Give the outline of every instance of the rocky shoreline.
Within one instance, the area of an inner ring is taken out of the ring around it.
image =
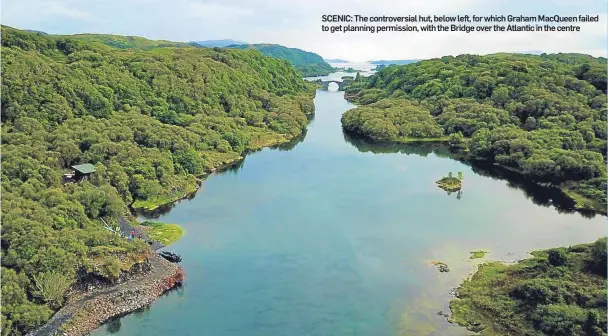
[[[127,314],[150,304],[156,299],[167,291],[180,285],[184,279],[184,272],[181,267],[165,260],[154,252],[145,263],[144,272],[138,272],[122,283],[112,286],[105,286],[71,296],[67,304],[61,309],[42,327],[28,334],[28,336],[75,336],[86,335],[110,319]]]

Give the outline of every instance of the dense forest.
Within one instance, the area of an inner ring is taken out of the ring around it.
[[[390,66],[367,78],[361,77],[350,84],[345,93],[346,97],[362,106],[345,113],[342,119],[343,128],[377,140],[398,142],[419,141],[444,141],[459,149],[466,159],[494,164],[520,173],[534,181],[557,186],[575,201],[577,207],[606,213],[606,59],[577,54],[526,55],[506,54],[495,54],[485,56],[467,55],[444,57],[401,66]]]
[[[234,48],[245,49],[254,49],[259,51],[263,54],[274,58],[285,59],[297,69],[303,76],[308,77],[328,75],[330,73],[334,71],[332,66],[325,62],[322,57],[314,53],[294,48],[290,48],[274,44],[247,44],[243,45],[230,46]]]
[[[290,48],[274,44],[247,44],[236,41],[226,40],[195,41],[187,43],[183,42],[175,42],[163,40],[149,40],[141,37],[100,34],[78,34],[74,35],[65,35],[60,37],[80,40],[92,43],[96,43],[122,49],[147,50],[158,48],[171,47],[181,48],[200,47],[204,48],[213,47],[227,47],[239,49],[254,49],[266,56],[289,61],[303,77],[327,75],[334,71],[333,67],[326,62],[322,57],[314,53],[294,48]]]
[[[481,265],[471,279],[465,281],[457,290],[457,299],[451,300],[452,320],[474,331],[481,331],[481,335],[520,335],[539,336],[543,335],[566,336],[576,335],[599,336],[606,335],[607,295],[606,281],[607,263],[607,241],[605,237],[592,243],[533,252],[533,258],[527,259],[513,265],[492,262]]]
[[[172,201],[195,189],[198,178],[223,163],[241,157],[247,150],[291,139],[301,134],[314,110],[314,85],[305,82],[288,62],[263,56],[259,52],[229,49],[155,47],[148,50],[139,50],[116,48],[86,39],[27,32],[2,26],[2,234],[1,238],[2,266],[2,335],[22,335],[45,322],[64,302],[65,293],[71,285],[87,277],[96,276],[112,281],[123,271],[145,259],[150,248],[141,240],[129,241],[104,229],[104,221],[113,227],[128,210],[128,205],[152,206]],[[97,169],[88,181],[62,184],[62,176],[73,164],[92,163]],[[139,46],[152,45],[156,43],[138,39],[131,41]]]

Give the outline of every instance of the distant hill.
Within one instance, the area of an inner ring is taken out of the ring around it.
[[[317,54],[294,48],[289,48],[284,46],[273,44],[246,44],[244,45],[231,45],[230,48],[247,49],[255,49],[259,51],[264,55],[272,57],[286,60],[294,66],[304,77],[329,75],[333,71],[333,67],[323,60],[323,58]]]
[[[35,33],[43,35],[49,35],[46,33],[41,31],[33,30],[23,30],[27,32]]]
[[[191,44],[200,46],[205,47],[225,47],[233,45],[239,45],[248,44],[245,42],[237,41],[229,39],[223,39],[219,40],[214,40],[194,41],[190,42]]]
[[[145,50],[166,47],[178,47],[182,48],[187,47],[224,47],[235,44],[244,44],[246,43],[228,39],[220,40],[213,40],[186,42],[178,42],[163,40],[150,40],[142,37],[132,36],[127,36],[104,34],[77,34],[73,35],[65,35],[68,37],[94,43],[101,43],[113,47],[123,49],[130,49]],[[47,34],[42,32],[31,31],[42,34]]]
[[[370,61],[369,63],[376,65],[402,65],[414,63],[421,61],[418,59],[414,59],[412,60],[384,60]]]
[[[254,49],[260,51],[263,55],[275,58],[287,60],[303,76],[308,77],[326,75],[334,71],[333,67],[324,61],[322,57],[314,53],[294,48],[288,48],[280,45],[270,44],[243,44],[238,41],[228,39],[222,40],[213,40],[190,42],[178,42],[163,40],[151,40],[141,37],[104,34],[75,34],[62,36],[95,44],[101,44],[115,48],[124,49],[147,50],[166,47],[189,48],[227,47],[238,49]],[[35,32],[41,35],[45,34],[41,32]]]
[[[325,59],[326,62],[331,63],[349,63],[349,61],[340,59]]]
[[[145,50],[166,47],[193,47],[189,44],[184,42],[177,42],[162,40],[150,40],[142,37],[113,35],[105,34],[78,34],[74,35],[66,35],[65,37],[76,39],[92,43],[101,43],[113,47],[123,49],[130,49]]]
[[[544,53],[543,51],[537,50],[529,50],[525,51],[521,51],[517,52],[514,53],[521,54],[525,54],[540,55]]]

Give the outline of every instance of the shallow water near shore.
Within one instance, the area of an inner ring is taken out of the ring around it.
[[[354,106],[343,99],[343,92],[318,91],[315,99],[316,115],[303,139],[298,143],[252,153],[244,161],[228,170],[208,177],[194,198],[182,201],[158,216],[160,221],[182,225],[188,234],[169,248],[182,254],[186,279],[184,287],[160,298],[147,309],[124,317],[100,327],[93,335],[442,335],[468,334],[463,328],[449,324],[437,311],[448,313],[449,292],[483,260],[513,261],[526,256],[531,250],[593,241],[606,234],[605,217],[566,213],[555,208],[545,190],[522,182],[510,183],[451,158],[444,147],[434,145],[382,146],[343,134],[340,123],[341,114]],[[464,174],[462,194],[448,194],[435,185],[435,181],[451,172]],[[452,272],[439,273],[432,260],[447,262]],[[485,259],[469,260],[469,251],[488,250]]]

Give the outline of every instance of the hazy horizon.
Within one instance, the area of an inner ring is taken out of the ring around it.
[[[594,0],[584,0],[575,3],[563,0],[546,3],[518,0],[511,1],[501,0],[488,1],[476,0],[438,0],[434,2],[415,0],[406,2],[393,0],[361,1],[336,0],[332,2],[312,0],[305,3],[280,0],[239,1],[235,0],[176,0],[169,3],[159,0],[109,0],[102,2],[87,0],[5,0],[2,4],[2,24],[20,29],[67,35],[88,33],[139,36],[150,39],[182,42],[229,39],[251,43],[269,43],[314,52],[327,59],[343,59],[355,62],[375,60],[424,59],[463,54],[489,54],[503,52],[541,51],[548,53],[579,53],[606,57],[607,24],[606,5]],[[320,30],[321,18],[325,14],[396,15],[487,15],[491,14],[534,15],[600,15],[600,23],[580,23],[582,32],[506,32],[472,33],[439,32],[419,33],[389,32],[373,34],[365,32],[331,34]]]

